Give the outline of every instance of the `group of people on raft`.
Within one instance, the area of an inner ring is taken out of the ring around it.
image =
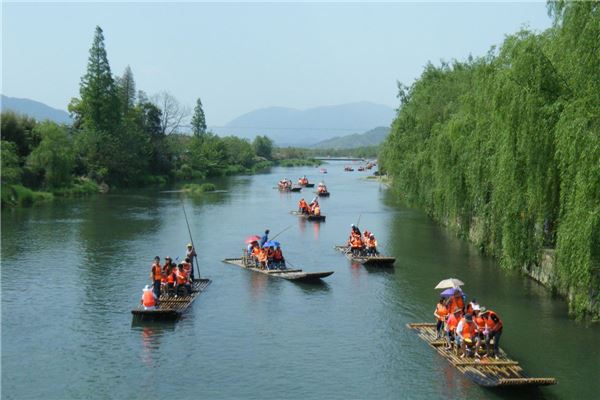
[[[493,340],[493,355],[497,360],[499,356],[499,344],[503,326],[502,321],[495,312],[479,305],[475,298],[465,306],[465,296],[461,290],[457,288],[449,298],[441,297],[434,312],[437,322],[436,328],[437,338],[445,336],[448,350],[453,349],[463,358],[472,355],[477,358],[491,356],[492,344]],[[483,349],[483,356],[479,353]]]
[[[328,193],[327,187],[326,186],[324,182],[320,182],[317,187],[317,193],[320,194],[324,193]]]
[[[153,286],[147,285],[143,290],[141,302],[145,310],[151,310],[159,307],[159,301],[161,293],[166,293],[170,296],[178,297],[178,295],[189,295],[192,291],[192,283],[194,279],[193,263],[193,259],[196,254],[192,244],[188,244],[185,259],[177,265],[168,255],[165,259],[164,265],[161,266],[160,257],[156,256],[151,267],[150,277],[153,282]]]
[[[319,203],[317,198],[315,197],[311,202],[309,205],[307,202],[303,199],[305,198],[301,198],[298,204],[298,212],[300,212],[303,214],[316,216],[320,216],[321,215],[321,211]]]
[[[281,190],[290,190],[292,187],[292,181],[286,177],[278,182],[278,188]]]
[[[260,242],[255,240],[249,243],[246,252],[246,260],[254,264],[256,268],[271,270],[278,269],[282,270],[286,269],[285,260],[279,242],[269,241],[268,236],[270,231],[267,229],[262,237],[261,236]]]
[[[305,174],[304,176],[298,179],[298,185],[301,186],[305,186],[309,184],[309,181]]]
[[[347,243],[353,255],[358,256],[374,256],[378,254],[377,245],[377,241],[373,233],[365,229],[362,235],[359,228],[352,223],[350,235]]]

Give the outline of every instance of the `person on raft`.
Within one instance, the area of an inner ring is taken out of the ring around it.
[[[260,242],[260,247],[263,247],[265,243],[269,240],[268,237],[270,231],[268,230],[270,229],[266,229],[263,236],[261,237]]]
[[[146,285],[143,290],[142,296],[140,302],[145,310],[155,310],[157,307],[158,298],[150,286],[151,285]]]
[[[377,247],[377,241],[372,233],[370,233],[368,239],[367,238],[365,242],[366,248],[366,254],[370,256],[374,256],[378,254]]]
[[[180,292],[184,292],[186,296],[192,294],[191,284],[189,279],[189,275],[187,273],[184,269],[182,262],[177,267],[175,274],[175,297],[177,297]]]
[[[443,335],[444,324],[448,315],[448,310],[445,304],[445,298],[441,297],[438,303],[434,312],[434,316],[435,316],[437,321],[436,326],[436,338],[440,339]]]
[[[150,277],[153,283],[153,291],[158,300],[159,296],[160,298],[160,293],[162,281],[162,268],[160,264],[160,256],[155,256],[154,261],[151,268]]]
[[[318,185],[317,190],[318,193],[327,193],[327,188],[324,182],[320,182]]]
[[[194,259],[197,255],[197,254],[194,247],[193,247],[191,243],[187,243],[186,254],[186,260],[190,265],[190,275],[192,282],[194,279]]]
[[[298,180],[298,185],[303,186],[309,183],[308,179],[307,178],[305,174],[303,177]]]
[[[310,213],[310,209],[309,205],[306,202],[304,198],[301,198],[298,204],[298,211],[302,213],[303,214],[308,214]]]

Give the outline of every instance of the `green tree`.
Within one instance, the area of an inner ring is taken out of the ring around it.
[[[5,184],[12,184],[19,183],[21,178],[21,169],[16,147],[15,143],[2,140],[0,143],[0,159],[1,163],[0,174],[0,183]]]
[[[27,159],[27,166],[33,170],[41,172],[44,176],[45,185],[50,188],[57,188],[66,186],[71,183],[73,169],[75,160],[72,145],[68,138],[66,129],[52,122],[47,121],[36,126],[35,131],[42,138],[38,147],[34,149]]]
[[[82,77],[80,85],[80,93],[81,99],[72,103],[70,111],[76,114],[82,125],[85,129],[98,131],[109,134],[116,134],[120,124],[120,104],[117,89],[112,75],[105,48],[103,30],[97,25],[89,57],[86,74]]]
[[[206,134],[207,127],[205,117],[205,112],[204,114],[202,103],[200,98],[198,98],[194,109],[194,113],[191,121],[192,131],[195,136],[200,137]]]
[[[135,82],[131,68],[127,66],[122,76],[116,80],[118,93],[124,116],[128,116],[133,109],[135,105],[136,95]]]
[[[17,114],[12,111],[3,111],[0,116],[0,121],[1,125],[0,130],[2,140],[11,142],[15,144],[15,150],[18,156],[22,158],[27,157],[34,148],[39,144],[40,138],[34,134],[33,130],[37,123],[35,119],[27,116]]]
[[[269,160],[273,159],[272,158],[273,148],[273,142],[268,136],[262,136],[258,135],[260,136],[256,136],[253,142],[253,147],[255,152],[257,156],[263,157]]]

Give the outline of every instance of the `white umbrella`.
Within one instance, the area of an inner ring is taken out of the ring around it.
[[[449,278],[441,281],[440,281],[434,289],[461,288],[459,287],[465,284],[461,281],[455,278]]]

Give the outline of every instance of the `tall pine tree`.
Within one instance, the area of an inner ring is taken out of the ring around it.
[[[198,98],[196,104],[194,111],[194,114],[191,121],[192,129],[194,136],[198,137],[202,137],[206,134],[207,128],[204,111],[203,110],[202,103],[200,98]]]
[[[135,106],[136,96],[135,82],[131,68],[127,66],[122,76],[117,79],[117,84],[118,94],[122,108],[124,116],[127,116]]]
[[[118,129],[120,118],[120,107],[117,89],[110,68],[104,43],[104,38],[102,29],[97,25],[89,56],[86,74],[82,77],[80,85],[80,93],[81,99],[78,104],[75,112],[80,114],[81,119],[84,128],[104,133],[115,134]]]

